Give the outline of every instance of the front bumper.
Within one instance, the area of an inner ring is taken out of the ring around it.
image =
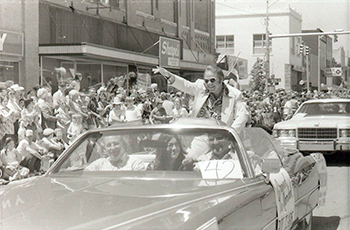
[[[299,140],[295,138],[293,139],[281,138],[277,138],[281,145],[286,147],[295,148],[301,151],[308,151],[312,152],[317,151],[350,151],[350,139],[346,138],[347,139],[327,140]]]

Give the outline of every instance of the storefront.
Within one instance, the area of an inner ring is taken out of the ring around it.
[[[66,77],[73,77],[76,72],[81,73],[82,75],[81,89],[86,89],[91,86],[99,84],[103,82],[106,83],[109,79],[123,75],[131,71],[152,74],[152,68],[155,68],[158,64],[158,57],[124,50],[111,48],[88,43],[80,43],[82,44],[62,45],[47,45],[39,46],[40,66],[41,66],[40,73],[43,84],[48,83],[52,86],[53,90],[57,90],[57,81],[54,69],[62,66],[67,70]],[[174,71],[179,74],[181,72],[185,76],[198,78],[198,75],[203,73],[206,65],[204,64],[180,61],[180,69]]]
[[[16,83],[20,83],[20,63],[23,57],[23,52],[24,37],[23,33],[22,33],[0,29],[0,82],[5,82],[10,80]]]

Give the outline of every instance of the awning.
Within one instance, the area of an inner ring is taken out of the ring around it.
[[[86,62],[96,61],[101,62],[107,61],[112,62],[117,62],[129,64],[156,66],[158,65],[158,57],[150,55],[119,49],[103,46],[87,43],[81,43],[79,44],[71,44],[39,45],[39,56],[46,57],[50,57],[64,60],[68,60]],[[207,64],[198,63],[181,60],[180,63],[180,70],[202,71],[206,68]]]

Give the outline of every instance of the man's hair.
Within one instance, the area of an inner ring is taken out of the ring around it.
[[[215,65],[208,65],[205,70],[205,72],[208,71],[214,73],[212,74],[216,74],[217,78],[218,77],[222,82],[224,78],[224,74],[221,68]]]

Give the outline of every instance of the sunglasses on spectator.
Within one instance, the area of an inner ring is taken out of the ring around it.
[[[212,83],[215,83],[216,81],[216,79],[214,78],[210,78],[212,79],[204,79],[204,81],[206,84],[210,82],[209,81]]]

